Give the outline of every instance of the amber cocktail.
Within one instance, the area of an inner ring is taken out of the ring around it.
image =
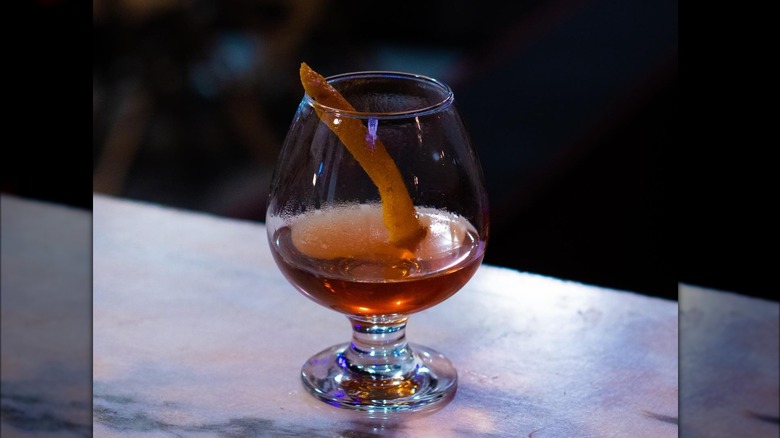
[[[488,231],[488,208],[479,161],[456,109],[452,92],[447,85],[428,77],[398,72],[358,72],[323,78],[303,64],[300,75],[306,92],[292,122],[273,179],[266,222],[272,253],[283,274],[300,292],[319,304],[347,315],[353,327],[353,341],[325,349],[302,366],[303,384],[311,394],[335,406],[379,414],[434,409],[454,394],[458,375],[449,360],[433,349],[406,342],[405,329],[408,316],[444,301],[463,287],[477,270],[484,256]]]

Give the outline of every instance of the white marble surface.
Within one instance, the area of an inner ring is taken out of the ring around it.
[[[680,391],[681,436],[690,437],[725,438],[729,437],[776,438],[780,436],[780,303],[736,294],[688,285],[681,285],[679,292],[680,349],[679,353],[681,378]]]
[[[464,290],[440,306],[412,317],[409,329],[410,340],[430,345],[448,354],[460,371],[461,387],[453,402],[434,415],[407,417],[381,424],[322,405],[301,391],[297,369],[310,354],[349,337],[349,327],[343,318],[306,300],[285,283],[271,262],[262,225],[228,220],[98,196],[95,200],[94,315],[91,311],[90,214],[86,211],[2,195],[2,229],[2,412],[0,434],[4,437],[91,437],[90,416],[94,419],[94,436],[218,436],[356,436],[677,436],[676,303],[485,266]],[[682,284],[680,291],[680,437],[777,437],[780,390],[780,303]],[[90,393],[90,341],[94,335],[94,394]]]
[[[350,328],[345,318],[306,299],[284,280],[271,258],[263,225],[214,217],[96,195],[94,199],[93,246],[93,379],[94,435],[100,437],[237,436],[406,437],[486,436],[491,437],[677,437],[678,363],[677,303],[621,291],[609,290],[484,265],[465,288],[442,304],[411,317],[407,333],[410,342],[425,344],[447,355],[459,371],[459,389],[453,401],[435,414],[411,415],[381,423],[325,405],[303,391],[299,376],[300,365],[311,355],[331,345],[349,340]]]
[[[0,434],[3,438],[24,437],[91,437],[91,307],[91,272],[90,215],[88,211],[18,198],[3,194],[0,206],[1,216],[0,261],[2,275],[0,309],[0,346],[2,362],[0,367],[1,401]]]

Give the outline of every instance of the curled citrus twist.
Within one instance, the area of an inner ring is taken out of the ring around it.
[[[376,136],[376,126],[366,127],[359,119],[350,117],[338,117],[338,112],[329,112],[315,106],[315,110],[319,117],[336,135],[368,175],[379,191],[381,200],[383,221],[389,233],[389,240],[393,245],[410,250],[414,249],[426,233],[426,229],[420,222],[408,191],[397,167],[380,140]],[[322,106],[344,111],[355,112],[355,108],[323,77],[310,68],[306,63],[301,63],[300,76],[305,92],[316,102]]]

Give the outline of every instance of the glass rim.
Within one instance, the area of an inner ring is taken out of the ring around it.
[[[344,73],[326,77],[326,81],[331,84],[335,81],[358,78],[393,78],[414,81],[431,85],[436,87],[442,91],[444,97],[440,100],[429,105],[402,111],[389,112],[367,111],[354,111],[339,109],[319,103],[306,93],[303,98],[306,103],[314,108],[337,116],[366,119],[389,119],[421,116],[437,112],[450,105],[454,100],[454,94],[451,88],[445,83],[431,77],[419,74],[395,71],[388,71],[379,70],[375,71],[361,71]]]

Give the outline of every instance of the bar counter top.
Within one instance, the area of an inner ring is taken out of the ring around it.
[[[453,401],[434,413],[377,419],[335,408],[314,399],[301,386],[299,371],[305,359],[329,346],[350,340],[351,330],[346,317],[307,300],[284,279],[272,259],[263,224],[228,219],[95,194],[93,216],[93,413],[95,436],[137,436],[609,436],[660,437],[677,435],[677,303],[624,291],[611,290],[485,265],[465,287],[444,303],[411,316],[406,334],[410,342],[426,345],[446,354],[459,372],[459,386]]]

